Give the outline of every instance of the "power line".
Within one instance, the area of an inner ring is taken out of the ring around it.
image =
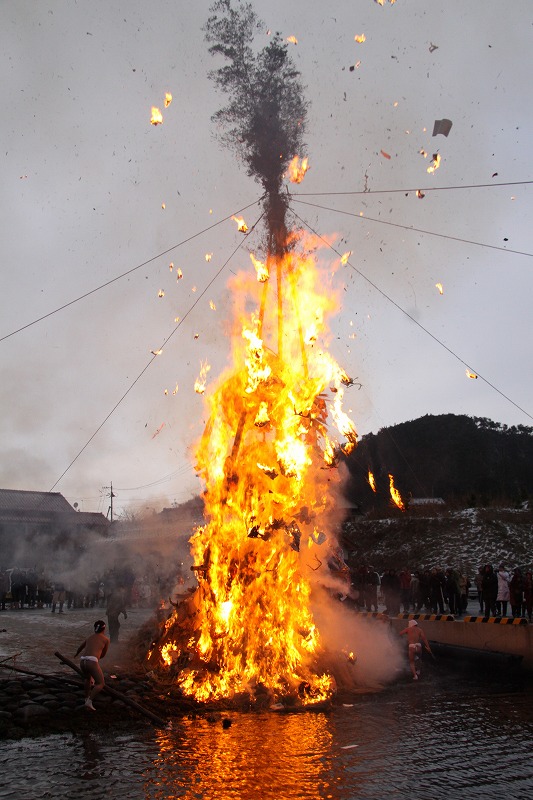
[[[364,221],[369,221],[424,234],[459,242],[495,250],[512,254],[517,254],[529,257],[533,257],[533,253],[525,252],[488,244],[449,235],[442,234],[430,231],[371,217],[337,209],[295,199],[295,202],[308,206],[331,212],[342,214]]]
[[[533,416],[519,405],[487,379],[473,368],[456,353],[410,314],[395,301],[390,296],[349,261],[346,264],[403,314],[438,344],[480,379],[521,412],[533,420]],[[342,256],[337,250],[308,223],[299,216],[296,212],[292,211],[295,217],[316,236],[322,241],[340,257]]]
[[[101,290],[153,262],[163,256],[206,233],[235,216],[240,214],[259,202],[262,198],[251,203],[229,215],[208,227],[188,237],[177,244],[165,250],[134,267],[72,300],[0,338],[1,342],[44,320]]]
[[[529,185],[533,183],[533,180],[525,180],[527,181],[504,182],[485,184],[479,184],[448,186],[438,187],[433,186],[402,189],[393,189],[371,190],[367,189],[347,192],[303,192],[291,193],[290,197],[295,198],[305,196],[348,196],[378,194],[411,193],[419,191],[426,192],[444,191],[468,189],[489,188],[511,186]]]
[[[191,464],[184,464],[173,472],[156,480],[144,485],[135,487],[115,487],[115,491],[119,492],[136,491],[160,485],[180,475],[182,475],[189,471],[195,471]]]
[[[154,354],[139,374],[130,385],[88,440],[53,485],[49,491],[50,494],[57,485],[67,473],[89,445],[141,378],[153,362],[158,356]],[[164,341],[159,349],[160,352],[174,335],[214,282],[222,272],[243,244],[244,238],[233,251],[226,261],[215,274],[197,298],[184,315],[171,333]],[[247,231],[246,238],[252,233],[266,212],[262,212],[254,225]]]

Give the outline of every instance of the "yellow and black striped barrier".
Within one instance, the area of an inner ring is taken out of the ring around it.
[[[397,619],[404,619],[409,620],[411,619],[425,621],[455,621],[455,616],[448,614],[411,614],[406,613],[397,615]]]
[[[389,619],[402,619],[407,620],[411,619],[425,621],[454,621],[455,618],[451,615],[447,614],[409,614],[405,613],[391,616],[383,612],[360,612],[360,615],[368,618]]]
[[[489,623],[503,625],[528,625],[528,620],[523,617],[493,617],[471,616],[466,616],[462,619],[466,622]]]
[[[359,614],[367,618],[386,619],[395,619],[429,621],[458,621],[484,623],[489,623],[501,625],[528,625],[528,620],[524,617],[498,617],[466,616],[457,618],[450,614],[423,614],[403,613],[392,617],[384,612],[368,612],[364,611]]]

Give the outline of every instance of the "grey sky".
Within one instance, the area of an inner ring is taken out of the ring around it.
[[[223,103],[206,76],[217,63],[208,55],[202,32],[210,2],[7,0],[0,5],[1,145],[0,338],[157,255],[259,198],[261,188],[245,175],[238,162],[215,142],[210,117]],[[291,49],[311,103],[308,142],[310,171],[294,192],[343,192],[370,191],[522,181],[531,179],[531,44],[533,5],[527,0],[507,4],[496,0],[402,0],[381,7],[371,0],[342,0],[333,4],[296,0],[264,0],[254,6],[268,28],[299,40]],[[362,382],[363,390],[352,389],[347,403],[360,434],[428,413],[466,413],[512,424],[532,425],[530,305],[533,285],[533,259],[394,227],[388,222],[518,251],[533,252],[530,229],[532,205],[529,185],[426,193],[423,200],[403,193],[299,198],[364,217],[359,218],[294,203],[293,210],[322,235],[334,235],[338,252],[353,251],[351,263],[463,360],[526,411],[525,415],[483,381],[467,379],[464,367],[349,267],[339,269],[336,280],[343,304],[332,325],[331,350],[348,373]],[[230,220],[72,306],[0,342],[2,368],[0,485],[4,488],[50,490],[162,344],[243,238]],[[203,296],[164,349],[55,488],[85,510],[108,510],[100,488],[113,480],[118,505],[141,509],[185,500],[201,488],[192,468],[191,448],[204,427],[203,400],[192,390],[202,359],[211,362],[210,381],[227,362],[229,347],[225,332],[232,305],[227,283],[232,271],[249,267],[250,238]],[[174,96],[160,127],[150,125],[150,106],[162,106],[166,90]],[[454,121],[449,137],[431,137],[435,118]],[[439,151],[443,161],[434,175],[425,172],[433,153]],[[250,226],[260,213],[256,205],[243,215]],[[353,36],[364,33],[367,41],[358,45]],[[323,250],[321,261],[336,258]]]

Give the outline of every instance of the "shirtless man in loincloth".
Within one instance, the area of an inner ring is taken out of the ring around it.
[[[94,624],[94,629],[95,633],[89,636],[79,647],[75,655],[76,658],[83,650],[83,654],[80,659],[80,668],[85,680],[84,688],[85,690],[85,707],[89,710],[95,711],[92,700],[104,688],[105,680],[99,661],[106,655],[109,645],[109,639],[104,634],[106,627],[106,623],[102,620],[97,620]]]
[[[433,656],[429,643],[425,634],[418,624],[416,620],[411,619],[406,628],[401,631],[399,635],[407,635],[409,662],[414,680],[418,680],[420,672],[416,667],[415,659],[422,654],[422,644],[428,652]]]

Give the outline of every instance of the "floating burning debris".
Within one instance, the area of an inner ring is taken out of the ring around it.
[[[156,126],[163,123],[163,118],[161,110],[157,107],[153,106],[151,109],[151,117],[150,121],[152,125]]]
[[[210,364],[206,360],[205,362],[201,362],[200,373],[194,384],[194,391],[198,394],[204,394],[206,387],[206,382],[207,374],[211,368]]]
[[[248,229],[248,227],[246,223],[242,217],[239,217],[233,216],[230,218],[236,222],[238,227],[238,231],[243,233],[247,233]]]
[[[269,278],[269,272],[267,267],[264,263],[259,260],[250,252],[250,258],[256,270],[257,278],[258,282],[266,282]]]
[[[389,474],[389,483],[390,495],[393,502],[400,510],[405,511],[405,505],[401,497],[400,493],[397,489],[394,484],[394,479],[392,474]]]
[[[478,379],[478,375],[467,368],[466,371],[466,376],[471,379]]]
[[[441,157],[439,153],[434,153],[436,154],[433,154],[432,160],[430,164],[427,169],[427,172],[431,174],[435,172],[440,166],[441,161]]]
[[[308,158],[304,158],[300,160],[299,156],[294,156],[289,165],[288,170],[288,176],[290,181],[294,183],[300,183],[304,180],[305,175],[309,168]]]
[[[172,101],[172,94],[168,92],[165,93],[164,106],[166,108],[168,108]]]
[[[435,285],[438,290],[440,295],[443,295],[444,291],[442,283],[438,282],[440,283],[436,283]]]

